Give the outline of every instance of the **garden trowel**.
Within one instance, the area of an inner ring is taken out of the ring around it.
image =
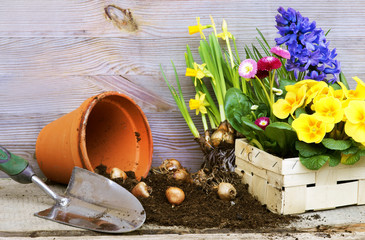
[[[35,174],[28,162],[24,159],[11,153],[5,148],[0,146],[0,169],[6,173],[14,180],[20,183],[34,183],[38,186],[55,201],[55,205],[50,208],[46,209],[35,214],[36,216],[76,227],[100,232],[115,233],[129,232],[138,228],[144,223],[146,216],[144,209],[139,200],[123,187],[111,180],[102,176],[82,168],[75,167],[66,190],[63,196],[57,194],[53,191],[38,177]]]

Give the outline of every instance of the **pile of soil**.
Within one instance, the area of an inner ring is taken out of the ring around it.
[[[241,179],[239,175],[233,172],[220,172],[220,178],[229,182],[237,189],[237,197],[232,201],[225,201],[220,199],[215,191],[206,191],[194,183],[190,182],[179,182],[165,174],[157,173],[152,170],[145,179],[141,179],[149,186],[153,188],[150,198],[138,198],[145,209],[147,218],[145,223],[161,225],[162,226],[181,226],[200,229],[209,228],[249,229],[271,228],[280,227],[298,219],[298,217],[292,216],[285,216],[272,213],[268,210],[249,194],[247,186],[241,183]],[[180,187],[185,192],[185,199],[182,204],[173,207],[167,200],[165,193],[166,189],[171,186]],[[127,172],[128,178],[123,183],[122,179],[114,179],[114,181],[131,191],[138,182],[135,177],[133,172]],[[100,166],[96,169],[99,174],[109,177],[104,166]]]

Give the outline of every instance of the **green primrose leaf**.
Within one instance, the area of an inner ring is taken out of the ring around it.
[[[347,159],[342,161],[342,164],[348,165],[352,165],[359,161],[360,159],[360,155],[361,154],[358,153],[354,154],[348,157]]]
[[[297,139],[297,135],[294,129],[288,123],[282,122],[276,122],[269,124],[265,129],[265,135],[270,139],[277,142],[280,148],[281,149],[277,149],[280,151],[280,155],[284,155],[289,151],[294,148],[294,145]]]
[[[351,147],[352,145],[352,141],[350,140],[337,140],[330,138],[324,138],[321,143],[327,148],[333,150],[345,150]]]
[[[226,92],[225,101],[225,106],[224,106],[227,119],[234,129],[243,134],[246,135],[249,130],[249,128],[245,127],[243,122],[242,121],[242,117],[249,115],[251,111],[251,106],[253,105],[249,98],[245,95],[239,90],[235,88],[231,88]]]
[[[341,151],[331,151],[330,153],[326,153],[330,156],[329,165],[330,167],[334,167],[338,165],[341,161]]]
[[[330,158],[330,156],[328,155],[314,155],[316,156],[307,157],[299,156],[300,160],[301,163],[307,168],[311,170],[317,170],[323,166]]]
[[[322,154],[326,152],[326,148],[325,148],[320,144],[309,144],[304,142],[298,141],[295,144],[295,148],[298,150],[300,155],[307,158],[310,157]]]
[[[264,130],[262,129],[253,122],[250,117],[246,116],[242,116],[241,118],[242,124],[243,124],[249,127],[254,131],[259,132],[263,132]]]

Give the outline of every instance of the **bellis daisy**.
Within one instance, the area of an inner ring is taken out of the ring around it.
[[[268,56],[260,59],[257,63],[257,68],[260,70],[272,71],[271,70],[280,68],[282,64],[281,65],[281,61],[278,58],[270,56]]]
[[[286,50],[279,47],[280,46],[276,46],[272,48],[271,48],[270,52],[275,54],[276,55],[285,59],[290,59],[290,52]]]
[[[242,61],[239,67],[238,72],[241,77],[246,78],[252,78],[256,75],[257,71],[257,62],[252,59],[247,59],[243,61]]]

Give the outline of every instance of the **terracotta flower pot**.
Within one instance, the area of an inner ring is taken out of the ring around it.
[[[151,167],[153,150],[152,137],[148,122],[143,112],[133,100],[126,96],[117,92],[105,92],[88,99],[77,109],[52,122],[43,128],[39,134],[36,144],[36,157],[40,168],[47,178],[56,182],[63,183],[68,183],[74,166],[82,167],[92,171],[101,164],[107,166],[107,171],[114,167],[117,167],[125,171],[134,171],[137,178],[146,177]]]

